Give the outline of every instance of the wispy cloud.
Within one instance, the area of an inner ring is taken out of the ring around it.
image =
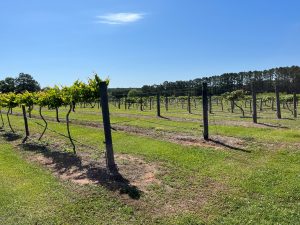
[[[132,23],[140,20],[144,18],[144,14],[142,13],[111,13],[109,14],[98,16],[97,17],[98,20],[96,21],[97,23],[112,24],[110,25],[123,24]]]

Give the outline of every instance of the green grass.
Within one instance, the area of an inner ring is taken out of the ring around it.
[[[254,139],[261,142],[271,141],[272,142],[297,142],[300,137],[300,124],[299,120],[294,120],[288,110],[282,110],[283,118],[289,118],[280,120],[275,119],[275,113],[266,108],[263,112],[259,113],[259,122],[269,124],[276,126],[286,127],[289,129],[275,129],[269,126],[251,127],[252,118],[240,118],[239,112],[232,114],[228,112],[216,112],[209,116],[210,120],[210,133],[213,135],[231,136],[248,140]],[[143,117],[139,115],[146,115],[151,112],[141,112],[135,109],[127,110],[122,109],[120,110],[111,105],[112,113],[111,120],[112,126],[117,125],[130,126],[148,129],[153,129],[157,131],[177,132],[191,134],[198,136],[201,136],[203,128],[201,127],[202,121],[201,115],[189,114],[181,112],[172,114],[172,117],[184,119],[197,119],[195,122],[191,121],[181,121],[164,119],[155,117],[153,111],[151,117]],[[99,124],[103,121],[98,108],[82,108],[77,107],[76,112],[71,114],[71,119]],[[48,110],[44,109],[44,115],[54,118],[55,114],[54,110]],[[63,107],[60,111],[60,117],[65,119],[65,110]],[[238,122],[245,122],[250,124],[248,125],[240,126]],[[38,115],[37,111],[33,111],[33,115]],[[227,122],[226,125],[222,125],[223,121]],[[213,106],[217,109],[221,106]],[[20,109],[15,109],[15,111],[20,111]],[[135,117],[128,116],[130,115],[135,116]],[[171,115],[170,113],[166,115]]]
[[[122,204],[108,195],[102,188],[74,187],[67,183],[61,183],[47,171],[35,165],[25,162],[13,149],[11,145],[4,143],[3,139],[0,139],[0,180],[0,224],[105,224],[109,221],[110,224],[118,224],[139,223],[139,218],[133,214],[132,208]]]
[[[202,120],[202,108],[198,103],[197,108],[192,107],[192,114],[188,114],[186,104],[182,110],[181,106],[178,107],[175,105],[170,105],[167,112],[162,104],[161,106],[161,114],[166,117],[175,117],[184,119],[186,118],[197,119]],[[138,107],[133,107],[130,109],[125,110],[123,105],[120,110],[112,104],[110,104],[110,111],[113,115],[112,120],[119,115],[127,115],[127,114],[135,116],[156,116],[156,110],[155,106],[151,111],[147,107],[144,111],[140,111]],[[212,110],[214,114],[209,116],[214,120],[221,121],[225,118],[230,118],[230,120],[241,120],[241,113],[239,109],[235,108],[234,113],[230,113],[228,110],[229,106],[226,104],[224,104],[224,109],[225,110],[221,111],[221,106],[213,102]],[[79,105],[75,108],[77,113],[73,114],[73,118],[76,119],[92,121],[101,121],[101,110],[96,107],[92,108],[89,107],[81,109]],[[268,121],[273,123],[278,123],[278,121],[276,122],[276,111],[271,110],[270,106],[263,106],[263,111],[258,111],[258,117],[260,117],[259,121],[264,122]],[[283,118],[293,119],[291,112],[287,109],[281,108]],[[55,117],[55,110],[48,110],[47,108],[43,108],[43,115]],[[61,107],[59,110],[60,117],[65,118],[65,115],[68,110],[67,108]],[[248,104],[247,108],[244,108],[246,116],[252,116]],[[38,107],[35,107],[33,111],[33,115],[39,115],[38,111]],[[243,118],[242,120],[247,121],[251,121],[251,118]],[[16,107],[15,111],[21,112],[21,109],[17,108]],[[291,125],[293,123],[288,123]],[[243,105],[244,103],[239,104]]]
[[[249,152],[226,149],[223,150],[205,147],[184,146],[148,137],[143,137],[122,132],[113,132],[114,149],[116,153],[123,153],[141,157],[148,162],[160,165],[161,171],[157,175],[162,184],[149,187],[149,192],[142,195],[137,204],[121,203],[117,197],[109,199],[110,193],[101,187],[79,187],[58,181],[48,172],[36,165],[28,164],[10,146],[2,141],[0,156],[0,179],[5,181],[0,188],[0,201],[8,204],[0,205],[0,218],[5,218],[12,224],[19,220],[23,224],[36,222],[45,223],[52,221],[59,223],[79,224],[82,218],[89,223],[97,221],[110,221],[115,217],[116,224],[131,223],[188,224],[298,224],[300,220],[300,154],[299,147],[300,133],[298,120],[287,120],[265,119],[265,122],[286,126],[290,129],[276,129],[269,127],[250,127],[235,125],[221,125],[214,124],[209,128],[212,134],[241,138],[245,144],[243,148]],[[137,127],[167,131],[186,133],[201,136],[201,127],[195,122],[174,121],[157,118],[134,118],[113,114],[112,121]],[[74,138],[86,144],[104,150],[103,142],[104,138],[102,129],[71,124],[71,132]],[[76,114],[71,114],[73,118],[96,122],[101,120],[101,116],[94,114],[98,109],[82,109],[78,108]],[[210,121],[240,121],[239,114],[221,113],[213,117]],[[54,141],[62,144],[62,151],[68,144],[68,140],[47,131],[44,140],[50,143]],[[66,134],[66,126],[62,123],[49,122],[49,127],[59,132]],[[100,157],[100,151],[78,146],[78,151],[87,153],[94,158]],[[11,116],[13,127],[20,131],[23,129],[23,122],[21,117]],[[30,120],[29,126],[32,134],[39,134],[42,129]],[[173,213],[164,210],[165,203],[177,209]],[[25,179],[28,184],[14,192],[14,186],[18,187]],[[21,201],[19,208],[14,205],[14,201]],[[181,113],[173,113],[177,118],[183,117]],[[53,112],[49,111],[47,116],[54,116]],[[132,110],[132,115],[138,115],[142,112],[136,113]],[[191,115],[194,119],[200,115]],[[244,121],[252,121],[245,117]]]

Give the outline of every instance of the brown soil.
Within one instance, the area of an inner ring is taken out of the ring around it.
[[[89,162],[81,160],[80,164],[64,162],[59,162],[52,155],[48,156],[42,153],[38,153],[30,156],[30,160],[37,162],[50,169],[53,174],[63,180],[71,181],[72,182],[81,185],[91,184],[96,185],[102,184],[102,181],[106,180],[109,175],[105,173],[96,173],[92,174],[91,171],[97,171],[101,170],[106,171],[104,158],[101,162]],[[116,163],[118,166],[119,173],[122,174],[123,178],[126,179],[126,182],[135,187],[142,192],[147,192],[147,187],[152,184],[158,184],[162,183],[155,177],[158,172],[158,166],[153,163],[146,162],[142,159],[135,156],[124,154],[116,154],[115,157]],[[66,157],[63,161],[71,159]],[[61,163],[66,163],[62,167]],[[102,174],[105,177],[101,177]]]
[[[116,162],[118,166],[119,170],[120,173],[130,181],[131,185],[138,187],[140,191],[147,192],[147,188],[148,186],[153,184],[160,185],[161,181],[157,179],[157,177],[156,176],[159,170],[159,166],[153,163],[146,162],[142,159],[135,156],[130,155],[126,154],[117,154],[116,157]]]

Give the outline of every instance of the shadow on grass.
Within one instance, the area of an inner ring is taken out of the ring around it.
[[[268,127],[275,128],[279,128],[288,129],[290,128],[286,126],[276,125],[270,124],[258,122],[257,124],[262,125]]]
[[[199,116],[203,114],[199,113],[196,113],[192,111],[190,114],[195,115],[199,115]]]
[[[170,120],[170,118],[160,115],[160,116],[157,117],[159,118],[167,120]]]
[[[20,146],[24,151],[28,151],[42,154],[42,155],[51,160],[51,167],[56,172],[61,175],[65,174],[69,175],[71,171],[75,172],[76,177],[72,177],[72,179],[77,180],[87,179],[91,181],[91,183],[95,183],[102,186],[111,191],[115,192],[117,191],[121,194],[127,194],[130,198],[135,199],[139,199],[142,192],[135,186],[131,185],[129,181],[125,178],[118,172],[112,174],[106,169],[104,159],[102,163],[88,162],[83,162],[81,158],[78,156],[68,152],[62,152],[50,149],[46,146],[34,143],[27,143],[25,144],[20,144]]]
[[[239,151],[247,153],[251,153],[251,151],[244,149],[238,147],[232,146],[221,141],[212,139],[210,139],[208,140],[216,144],[223,146],[232,150]]]
[[[8,132],[3,129],[0,129],[1,136],[7,141],[12,142],[22,138],[22,135],[16,134],[17,133]]]
[[[240,118],[248,119],[252,118],[252,116],[240,116]]]
[[[287,118],[280,118],[283,120],[292,120],[292,121],[296,119],[294,118],[289,118],[285,117]]]

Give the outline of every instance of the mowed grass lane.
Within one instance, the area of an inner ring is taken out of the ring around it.
[[[27,224],[123,224],[141,224],[143,220],[133,214],[132,208],[124,205],[118,201],[110,197],[103,188],[82,187],[78,187],[68,183],[62,183],[46,170],[37,165],[27,162],[13,149],[14,148],[0,137],[0,224],[6,225]]]
[[[250,128],[254,131],[250,132],[247,128],[240,127],[231,135],[243,137],[247,130],[252,140],[245,147],[250,153],[239,151],[197,147],[188,147],[149,138],[132,135],[121,132],[114,132],[113,136],[116,153],[123,153],[141,156],[150,162],[161,163],[167,172],[159,177],[165,185],[172,188],[175,192],[170,194],[161,187],[153,187],[152,195],[144,197],[149,199],[140,199],[148,204],[159,195],[160,201],[155,202],[156,207],[162,207],[165,201],[172,204],[176,198],[188,205],[191,198],[203,192],[208,195],[204,203],[199,208],[179,211],[174,215],[164,215],[158,218],[153,214],[151,221],[174,224],[184,222],[199,223],[203,221],[207,223],[218,223],[233,224],[238,223],[263,224],[296,224],[300,219],[300,163],[300,154],[297,147],[288,143],[297,144],[297,136],[291,136],[286,145],[269,148],[258,143],[262,141],[273,141],[277,130],[273,129]],[[102,129],[82,126],[72,125],[72,133],[75,138],[93,146],[103,146],[103,138]],[[222,188],[212,195],[207,194],[205,186],[208,179]],[[49,127],[65,134],[65,124],[49,122]],[[23,127],[22,118],[12,116],[13,125],[19,129]],[[30,121],[30,128],[33,133],[39,133],[42,129]],[[148,208],[140,209],[142,215],[147,214]],[[289,135],[290,130],[281,130]],[[81,151],[91,151],[86,148]],[[90,154],[98,155],[96,151]],[[271,130],[275,132],[270,136]],[[194,201],[192,204],[198,205]]]

